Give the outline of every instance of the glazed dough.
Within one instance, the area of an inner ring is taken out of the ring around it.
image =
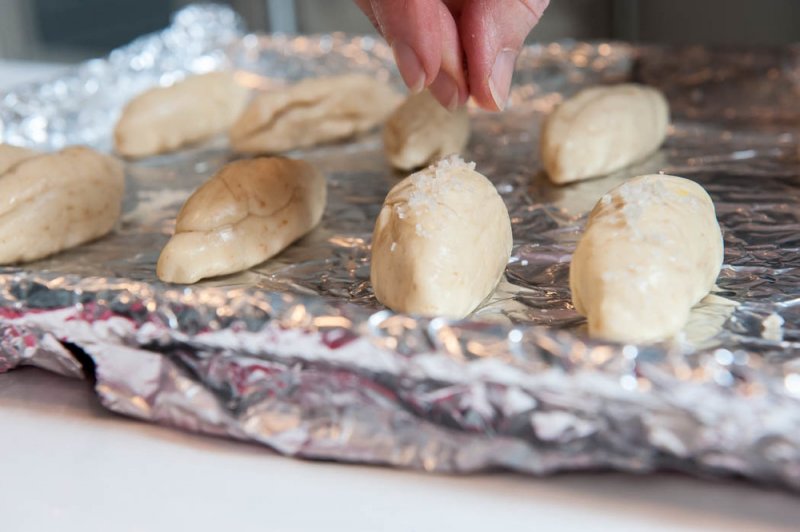
[[[369,130],[383,122],[399,103],[399,96],[385,83],[364,75],[355,74],[336,77],[309,79],[283,89],[264,93],[256,97],[231,130],[231,143],[235,151],[242,153],[278,153],[349,138]]]
[[[708,294],[718,277],[723,259],[723,243],[712,200],[701,186],[684,178],[662,175],[649,175],[636,178],[618,187],[603,197],[592,212],[572,260],[570,279],[573,300],[576,310],[587,317],[591,336],[619,342],[648,342],[666,339],[678,333],[687,322],[691,308]]]
[[[452,112],[441,106],[427,90],[416,95],[411,96],[389,117],[384,130],[384,145],[388,159],[395,168],[407,171],[422,167],[448,155],[461,153],[466,147],[470,136],[469,115],[465,107]]]
[[[239,116],[247,103],[248,90],[236,83],[231,73],[212,73],[188,78],[169,87],[151,89],[132,100],[125,108],[115,130],[116,151],[125,157],[138,158],[167,153],[227,131]]]
[[[467,164],[456,155],[403,180],[392,189],[387,197],[375,227],[372,244],[371,282],[378,301],[395,311],[421,315],[460,318],[469,314],[490,295],[502,277],[510,256],[512,245],[511,223],[505,204],[492,183],[475,170],[475,163]]]
[[[157,275],[164,282],[191,284],[205,278],[240,272],[269,259],[309,232],[320,222],[326,203],[326,182],[324,177],[310,165],[302,161],[279,158],[262,158],[231,163],[198,189],[187,201],[178,215],[175,234],[162,251],[157,267]]]
[[[669,120],[669,108],[665,97],[655,89],[633,84],[624,84],[619,86],[589,88],[584,90],[558,107],[547,119],[543,128],[541,142],[541,153],[544,166],[551,180],[557,184],[565,184],[611,173],[642,159],[659,148],[666,136]]]
[[[8,146],[0,146],[0,264],[9,264],[36,260],[95,239],[111,231],[119,218],[124,187],[124,174],[121,166],[116,160],[84,147],[72,147],[56,153],[44,154]]]

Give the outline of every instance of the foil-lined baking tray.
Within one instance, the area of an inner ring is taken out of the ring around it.
[[[155,262],[172,229],[177,211],[188,194],[232,157],[223,138],[176,154],[128,164],[125,215],[115,235],[35,264],[0,270],[0,372],[28,364],[92,380],[102,404],[116,412],[193,431],[259,442],[285,455],[455,472],[500,468],[538,475],[570,470],[607,469],[640,472],[668,469],[703,475],[734,475],[800,489],[800,48],[731,49],[636,47],[620,43],[569,43],[527,46],[520,59],[509,111],[498,115],[473,110],[474,137],[465,156],[494,181],[510,209],[516,243],[506,278],[493,298],[467,320],[422,319],[389,313],[374,300],[368,280],[370,231],[385,194],[399,178],[385,163],[378,132],[348,143],[293,153],[317,165],[329,177],[330,201],[322,226],[276,259],[245,273],[190,287],[165,286],[154,277]],[[715,292],[696,308],[684,333],[674,342],[651,346],[617,345],[588,341],[568,293],[568,264],[587,212],[601,195],[629,176],[660,171],[699,181],[714,198],[726,241],[726,260]],[[236,14],[224,7],[203,5],[184,9],[169,28],[46,83],[22,86],[0,95],[0,140],[48,149],[81,142],[108,149],[113,124],[125,100],[148,86],[169,83],[186,73],[235,68],[242,83],[265,88],[303,77],[357,70],[400,83],[387,46],[376,38],[335,35],[300,37],[245,35]],[[654,156],[613,176],[566,187],[552,187],[541,174],[536,145],[542,118],[565,97],[588,85],[636,80],[662,88],[670,98],[675,119],[666,146]]]

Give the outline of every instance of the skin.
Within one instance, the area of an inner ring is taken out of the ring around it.
[[[354,0],[391,45],[402,76],[413,94],[427,87],[442,105],[450,109],[463,105],[470,96],[480,106],[488,110],[502,110],[508,98],[515,60],[527,36],[539,21],[550,0]]]

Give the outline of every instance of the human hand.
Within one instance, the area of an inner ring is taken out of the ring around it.
[[[480,107],[491,110],[502,110],[508,98],[515,62],[527,36],[540,19],[550,0],[354,0],[392,46],[401,75],[413,94],[427,87],[443,106],[453,109],[464,104],[471,95]]]

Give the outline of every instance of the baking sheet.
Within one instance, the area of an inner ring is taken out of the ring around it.
[[[191,191],[233,157],[222,138],[172,155],[128,164],[125,213],[118,232],[97,242],[24,267],[0,269],[0,372],[27,363],[74,376],[88,373],[103,404],[116,412],[189,430],[260,442],[286,455],[456,472],[503,468],[534,474],[604,468],[641,472],[673,468],[696,474],[733,475],[800,488],[800,363],[798,247],[800,219],[800,48],[718,50],[569,42],[526,47],[520,59],[509,111],[498,115],[473,110],[474,137],[464,156],[495,182],[511,213],[516,244],[506,279],[492,299],[465,321],[427,320],[388,313],[375,300],[369,285],[369,239],[385,193],[399,178],[384,161],[379,132],[348,143],[292,153],[313,163],[328,176],[330,201],[322,226],[276,259],[242,274],[186,288],[160,284],[154,276],[156,257],[172,231],[177,210]],[[660,171],[691,178],[704,185],[715,200],[726,243],[726,260],[715,293],[695,309],[690,323],[677,341],[653,346],[623,346],[587,341],[567,290],[569,260],[588,210],[600,196],[630,176]],[[185,8],[166,32],[150,36],[50,82],[19,87],[0,96],[0,141],[47,148],[82,142],[107,150],[115,119],[126,99],[150,85],[169,83],[185,74],[230,67],[249,86],[265,88],[303,77],[358,70],[399,83],[388,46],[375,38],[334,35],[299,37],[246,35],[230,9],[204,5]],[[607,178],[556,189],[542,176],[536,147],[541,120],[558,102],[586,85],[637,80],[663,88],[670,99],[675,119],[666,146],[653,157]]]

